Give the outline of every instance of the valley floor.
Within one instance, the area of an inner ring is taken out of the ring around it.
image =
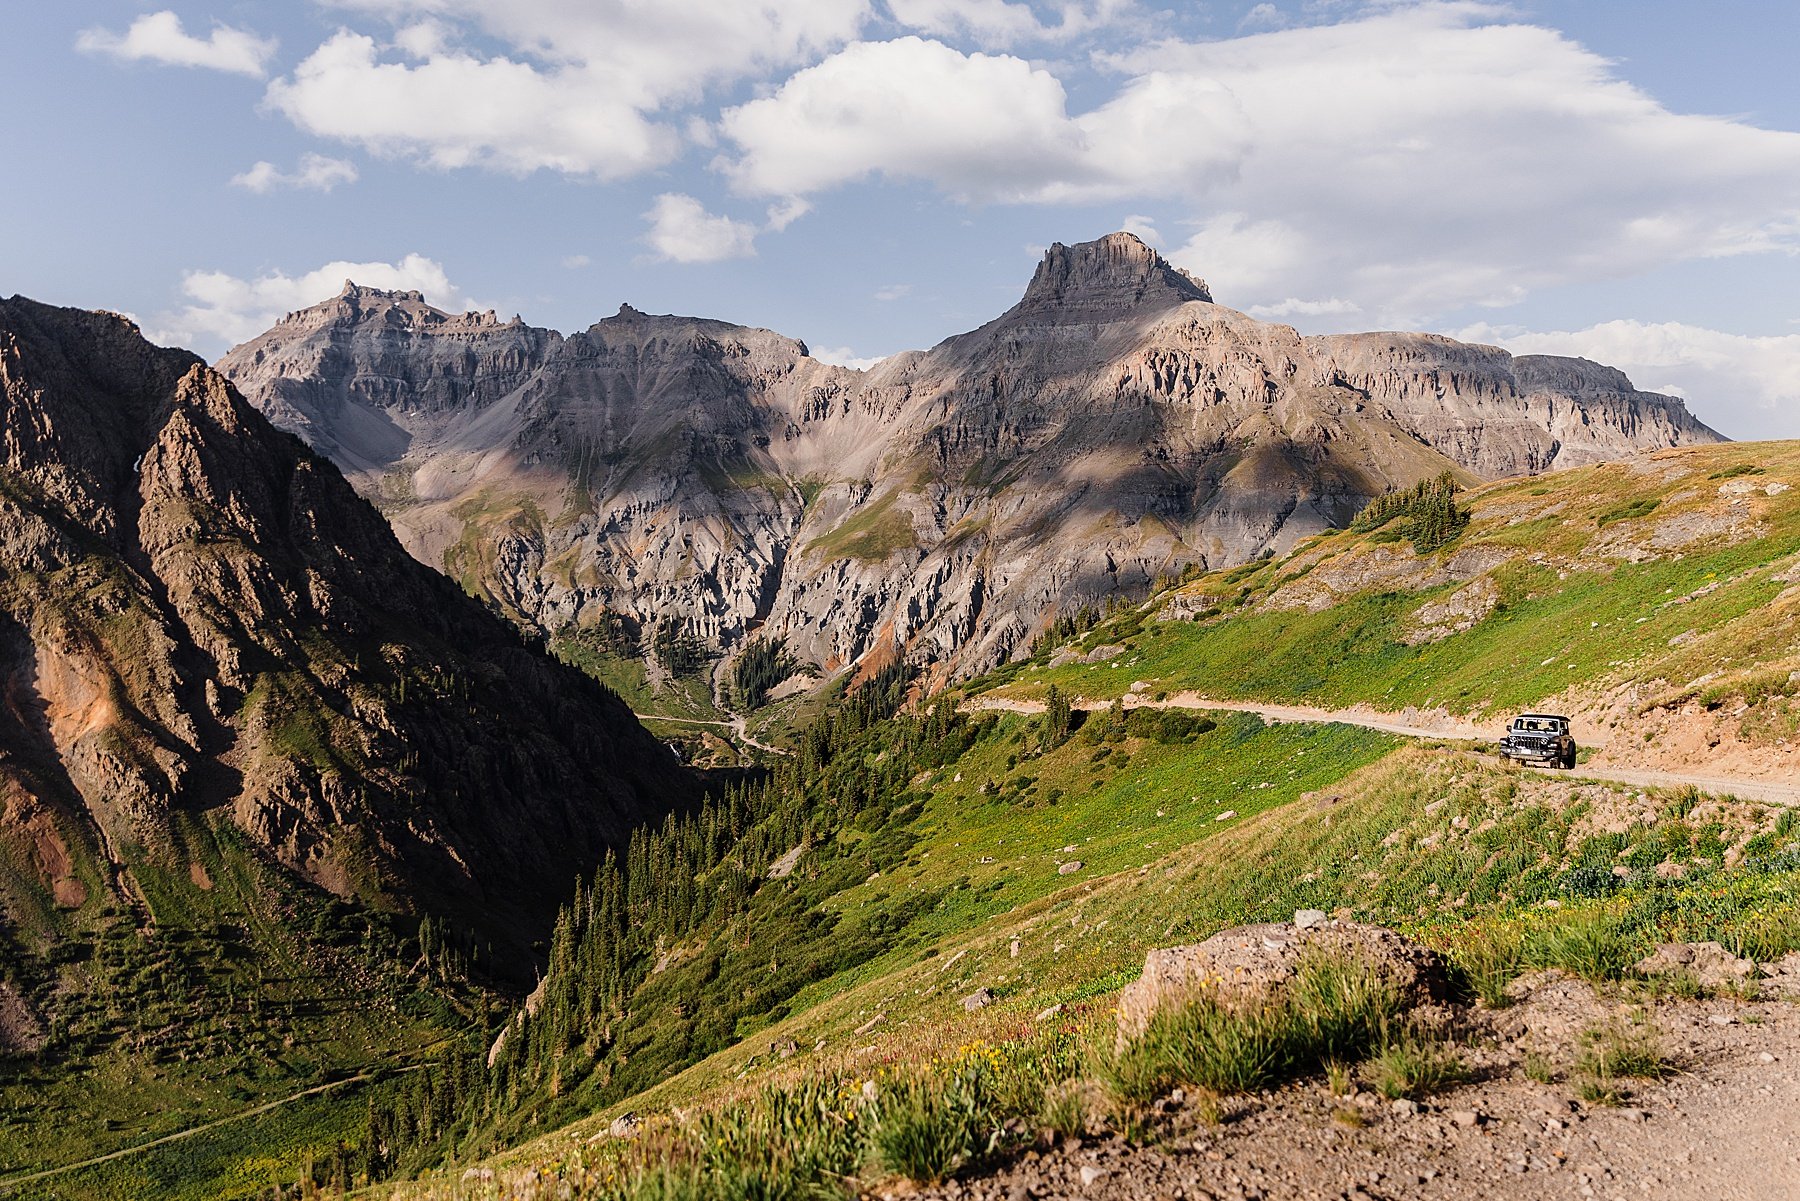
[[[1431,1098],[1414,1113],[1365,1090],[1345,1099],[1316,1079],[1237,1104],[1216,1127],[1175,1111],[1153,1144],[1130,1147],[1122,1139],[1074,1140],[1027,1155],[992,1174],[915,1193],[906,1187],[884,1196],[919,1196],[954,1201],[1025,1201],[1029,1198],[1095,1201],[1481,1201],[1763,1199],[1800,1197],[1800,1144],[1794,1114],[1800,1111],[1800,1006],[1790,1001],[1667,1000],[1645,1009],[1597,996],[1587,984],[1552,973],[1538,978],[1521,1004],[1487,1015],[1468,1056],[1476,1081]],[[1560,1070],[1547,1084],[1526,1078],[1526,1056],[1556,1045],[1565,1056],[1572,1032],[1585,1024],[1607,1020],[1652,1025],[1675,1071],[1663,1081],[1639,1083],[1620,1106],[1582,1104]]]

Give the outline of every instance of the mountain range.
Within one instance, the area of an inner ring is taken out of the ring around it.
[[[552,632],[621,619],[643,630],[667,622],[719,652],[777,636],[824,675],[904,658],[956,677],[991,668],[1027,646],[1062,611],[1147,592],[1159,579],[1233,566],[1346,522],[1370,498],[1449,470],[1464,483],[1594,462],[1648,449],[1721,440],[1675,398],[1638,391],[1621,372],[1580,359],[1519,355],[1423,333],[1306,336],[1215,303],[1208,288],[1128,233],[1048,250],[1019,303],[980,328],[859,371],[818,361],[799,340],[719,321],[621,311],[570,337],[485,314],[448,315],[413,292],[383,292],[353,285],[227,353],[217,368],[278,425],[306,438],[382,508],[407,548],[518,620]]]

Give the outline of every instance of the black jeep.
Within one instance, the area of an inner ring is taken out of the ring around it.
[[[1571,733],[1570,718],[1560,715],[1524,714],[1514,718],[1508,731],[1499,741],[1498,748],[1501,754],[1512,760],[1538,763],[1570,769],[1575,766],[1577,748]]]

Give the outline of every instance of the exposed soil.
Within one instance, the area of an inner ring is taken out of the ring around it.
[[[1470,1201],[1496,1199],[1766,1199],[1800,1197],[1800,1007],[1790,1001],[1688,1000],[1635,1004],[1554,972],[1520,982],[1521,1003],[1500,1011],[1476,1010],[1460,1041],[1474,1081],[1424,1100],[1415,1113],[1367,1091],[1341,1098],[1317,1080],[1230,1104],[1216,1127],[1201,1120],[1190,1105],[1162,1102],[1154,1139],[1134,1147],[1121,1138],[1072,1139],[1036,1150],[989,1174],[918,1192],[918,1196],[966,1201],[1023,1201],[1030,1197],[1095,1201],[1404,1201]],[[1617,1105],[1578,1101],[1572,1065],[1581,1031],[1608,1023],[1633,1032],[1652,1028],[1674,1071],[1661,1081],[1628,1081]],[[1554,1074],[1547,1084],[1527,1078],[1527,1056],[1547,1057]]]

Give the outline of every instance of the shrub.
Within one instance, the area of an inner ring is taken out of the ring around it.
[[[1624,979],[1644,952],[1641,936],[1622,921],[1603,910],[1585,910],[1571,913],[1554,922],[1531,932],[1526,941],[1525,958],[1531,966],[1561,969],[1591,980],[1604,981]]]
[[[1370,1060],[1368,1064],[1374,1088],[1387,1098],[1416,1097],[1438,1091],[1465,1078],[1464,1065],[1454,1052],[1437,1040],[1417,1030],[1406,1030],[1382,1047]]]
[[[1216,728],[1216,721],[1199,714],[1182,710],[1139,707],[1129,711],[1125,724],[1129,734],[1164,744],[1172,745],[1186,743]]]
[[[1669,1066],[1652,1033],[1646,1030],[1626,1031],[1615,1024],[1584,1030],[1575,1067],[1581,1076],[1576,1089],[1583,1100],[1595,1104],[1617,1104],[1627,1093],[1617,1082],[1622,1078],[1654,1079],[1666,1074]]]
[[[1039,1124],[1061,1138],[1078,1136],[1085,1132],[1087,1117],[1087,1104],[1085,1092],[1079,1082],[1071,1080],[1045,1089],[1039,1113]]]
[[[873,1134],[874,1150],[882,1168],[915,1182],[935,1184],[948,1179],[989,1148],[989,1131],[978,1099],[966,1078],[945,1081],[918,1079],[899,1082],[885,1090]]]
[[[1471,992],[1491,1008],[1502,1008],[1512,1002],[1505,989],[1519,975],[1523,965],[1523,941],[1518,931],[1510,927],[1486,927],[1472,930],[1450,953],[1453,963],[1461,972]]]
[[[1643,517],[1648,515],[1659,507],[1660,498],[1643,498],[1601,513],[1598,519],[1598,526],[1604,527],[1615,522]]]
[[[1121,1047],[1096,1051],[1091,1058],[1094,1073],[1116,1098],[1142,1104],[1179,1083],[1226,1095],[1256,1091],[1321,1069],[1328,1063],[1358,1059],[1385,1041],[1403,1006],[1398,991],[1363,963],[1319,956],[1303,963],[1294,982],[1282,992],[1227,1003],[1210,991],[1202,991],[1184,1005],[1159,1011],[1141,1036]]]
[[[1615,1025],[1592,1027],[1583,1033],[1576,1065],[1578,1070],[1602,1080],[1619,1077],[1653,1079],[1662,1077],[1668,1071],[1668,1064],[1653,1033],[1647,1029],[1627,1030]]]

